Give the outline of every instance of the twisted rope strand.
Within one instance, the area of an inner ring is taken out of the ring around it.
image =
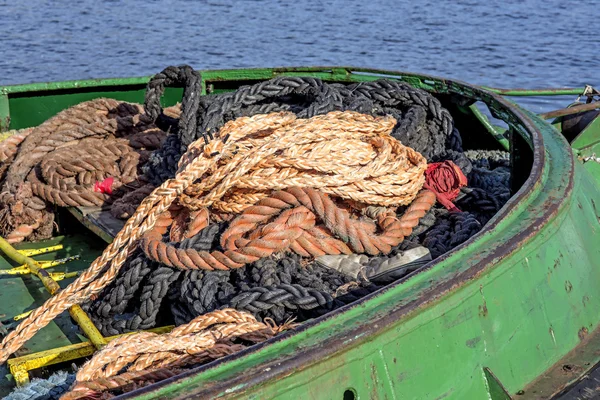
[[[307,120],[298,120],[290,113],[279,113],[238,119],[226,125],[221,132],[223,140],[217,140],[207,144],[198,141],[190,145],[187,154],[181,159],[179,170],[174,179],[167,180],[144,199],[136,211],[105,251],[77,280],[33,312],[13,331],[3,339],[0,351],[0,363],[4,361],[38,331],[66,309],[85,300],[98,293],[116,278],[121,267],[142,236],[153,228],[159,216],[168,209],[176,198],[183,194],[186,189],[205,174],[216,170],[221,159],[231,153],[237,142],[236,140],[260,133],[269,135],[270,139],[254,152],[240,159],[240,167],[227,176],[206,197],[205,201],[210,205],[211,199],[219,199],[233,184],[237,178],[247,172],[262,159],[276,152],[283,147],[293,146],[295,142],[293,133],[301,133],[327,137],[327,129],[333,129],[340,124],[344,128],[337,128],[338,132],[346,130],[372,136],[372,131],[383,133],[395,124],[392,118],[375,118],[353,113],[333,113]],[[401,180],[413,179],[422,184],[426,161],[421,157],[418,164],[408,162],[406,170],[398,172]],[[396,198],[396,204],[407,204],[415,197],[420,186],[411,181]],[[245,262],[241,259],[225,258],[216,252],[210,263],[234,268]],[[250,247],[244,254],[258,260],[264,253],[253,251]],[[307,240],[299,245],[305,249],[318,243]],[[342,217],[330,214],[324,218],[332,221]],[[300,143],[310,143],[310,136],[303,142],[303,134],[299,134]],[[298,217],[294,217],[298,224],[303,225]],[[273,236],[273,240],[287,240]],[[224,142],[226,138],[231,138],[230,142]],[[409,157],[402,154],[400,158]],[[318,231],[312,231],[318,236]],[[281,144],[276,146],[271,143]]]
[[[271,337],[279,331],[268,325],[259,322],[250,314],[230,309],[214,311],[198,317],[181,329],[176,328],[170,333],[161,335],[147,332],[142,332],[113,340],[106,346],[95,354],[93,358],[81,367],[76,376],[77,381],[85,381],[115,375],[126,366],[128,371],[141,371],[159,363],[164,366],[163,359],[173,360],[173,353],[177,353],[177,358],[182,355],[194,355],[200,353],[213,346],[220,340],[234,337],[253,332],[260,331],[266,332],[266,337]]]
[[[66,288],[49,299],[40,307],[36,309],[2,340],[0,351],[0,363],[4,363],[7,359],[38,331],[49,323],[58,315],[73,305],[78,304],[96,294],[115,279],[128,254],[134,247],[142,235],[153,227],[158,216],[168,209],[175,199],[191,184],[209,170],[220,158],[220,154],[216,154],[212,157],[198,157],[184,162],[176,177],[165,182],[144,199],[134,214],[105,250],[102,255],[93,262],[88,269]],[[257,116],[247,121],[246,129],[255,130],[267,129],[271,122],[273,116]]]

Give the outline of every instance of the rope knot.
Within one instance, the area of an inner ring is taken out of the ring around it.
[[[459,167],[451,161],[446,161],[442,162],[429,164],[425,172],[426,181],[424,187],[434,192],[438,202],[451,211],[460,211],[452,202],[458,195],[460,188],[467,185],[467,179]]]

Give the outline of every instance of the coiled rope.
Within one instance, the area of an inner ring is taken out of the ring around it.
[[[163,322],[185,324],[197,317],[228,307],[253,314],[256,322],[244,322],[244,316],[229,324],[254,323],[271,319],[282,325],[291,317],[305,320],[347,304],[377,289],[377,285],[352,278],[282,252],[294,252],[303,257],[356,252],[394,256],[421,244],[429,248],[434,258],[471,238],[510,197],[507,152],[470,150],[463,153],[462,140],[447,110],[432,95],[403,83],[386,80],[349,85],[329,84],[313,78],[281,77],[224,94],[200,97],[200,75],[188,67],[169,67],[149,81],[144,116],[140,106],[118,105],[108,113],[100,109],[95,117],[79,118],[70,126],[67,116],[57,130],[81,135],[70,142],[84,141],[96,156],[80,153],[88,164],[70,165],[64,149],[53,147],[51,159],[27,167],[44,173],[10,192],[13,209],[20,209],[14,198],[48,216],[41,203],[73,205],[69,190],[92,204],[113,202],[112,214],[130,220],[101,257],[77,281],[36,311],[1,342],[0,361],[5,359],[62,310],[102,293],[88,308],[97,326],[107,335],[148,328]],[[124,346],[94,364],[103,374],[79,383],[69,396],[97,396],[105,390],[126,390],[173,375],[183,364],[202,362],[238,351],[245,345],[227,340],[217,341],[193,357],[181,353],[181,348],[150,349],[144,354]],[[166,85],[185,86],[180,118],[159,106]],[[0,156],[14,164],[21,156],[14,149],[30,149],[35,140],[15,138],[13,143],[0,148]],[[21,236],[42,235],[46,220],[22,218]],[[421,191],[427,160],[446,165],[426,175],[442,177],[428,187],[437,192]],[[110,196],[103,192],[106,178],[114,178],[109,187],[122,187]],[[143,144],[126,148],[122,139],[144,138]],[[440,195],[450,202],[450,211],[433,204]],[[389,262],[389,257],[369,257],[369,266]],[[447,160],[451,160],[469,177],[469,187],[463,188],[465,176]],[[52,137],[53,129],[36,133],[40,137]],[[98,143],[104,137],[112,155]],[[157,141],[142,133],[155,130]],[[135,364],[150,371],[127,370]],[[61,178],[71,179],[71,185],[61,186]],[[146,150],[161,147],[150,156]],[[92,191],[98,182],[101,192]],[[400,139],[407,149],[391,138]]]
[[[176,328],[169,333],[161,335],[147,332],[143,332],[118,338],[112,341],[94,355],[92,359],[80,368],[76,376],[77,383],[70,394],[63,396],[63,399],[78,398],[80,393],[98,389],[98,381],[88,385],[84,382],[111,377],[121,372],[148,372],[154,369],[181,367],[202,362],[241,350],[244,346],[234,341],[241,340],[252,343],[257,343],[267,340],[282,331],[294,327],[289,323],[280,327],[259,322],[250,314],[230,309],[223,310],[214,311],[198,317],[188,324]]]
[[[6,170],[0,194],[0,232],[11,242],[23,241],[26,237],[35,239],[51,237],[54,215],[48,206],[102,206],[143,184],[140,175],[142,166],[152,150],[158,149],[167,134],[156,128],[144,114],[140,106],[109,99],[98,99],[79,104],[60,113],[39,126],[17,133],[1,144],[2,168]],[[175,110],[168,110],[173,115],[177,115]]]
[[[422,191],[400,219],[390,214],[382,215],[379,222],[380,234],[375,234],[376,225],[365,221],[350,218],[349,212],[337,206],[332,199],[325,194],[313,189],[295,188],[277,192],[247,209],[233,221],[221,237],[221,246],[227,250],[211,252],[177,248],[160,240],[165,231],[156,229],[145,234],[140,245],[148,258],[168,266],[184,269],[222,269],[239,268],[246,264],[280,251],[289,249],[305,257],[356,252],[374,255],[388,253],[406,237],[418,223],[419,219],[429,210],[435,201],[435,195],[429,191]],[[324,226],[314,225],[317,219],[324,221]],[[251,234],[244,238],[245,233]]]
[[[385,136],[395,123],[391,118],[365,116],[350,112],[334,113],[297,121],[293,115],[286,113],[248,117],[233,121],[224,127],[218,139],[207,144],[202,140],[192,143],[180,162],[179,171],[175,178],[166,181],[143,200],[140,206],[105,251],[77,280],[33,312],[13,331],[4,338],[0,352],[0,361],[3,362],[26,341],[61,312],[74,304],[78,304],[98,293],[116,278],[127,257],[146,233],[151,232],[160,215],[167,211],[174,201],[206,174],[217,171],[221,160],[230,160],[223,169],[229,173],[211,186],[206,184],[215,175],[208,175],[200,186],[213,189],[202,197],[202,206],[210,206],[224,197],[229,189],[263,159],[287,149],[332,138],[329,129],[339,132],[342,138],[356,132],[363,136],[381,152],[375,153],[380,157],[388,157],[401,170],[390,171],[384,164],[377,169],[362,168],[359,163],[350,163],[358,172],[358,179],[371,179],[371,183],[363,185],[349,177],[339,180],[349,188],[344,193],[353,201],[371,199],[374,204],[395,205],[406,205],[414,199],[424,181],[423,174],[426,164],[425,160],[416,153],[391,140],[386,140]],[[391,250],[390,245],[399,243],[404,234],[402,223],[390,214],[383,214],[379,225],[387,231],[390,236],[381,236],[383,243],[372,245],[380,251]],[[243,245],[248,251],[241,253],[259,260],[261,253],[255,250],[261,241],[250,236],[248,241],[231,240],[228,245],[240,250]],[[265,133],[271,133],[267,141],[250,154],[245,154],[237,143],[247,137],[258,142]],[[270,240],[285,244],[290,241],[267,224],[261,233]],[[225,253],[236,264],[232,264],[223,257],[212,252],[215,261],[234,268],[244,265],[245,261]],[[351,228],[347,225],[335,226],[342,239],[351,241],[354,236],[346,235]],[[327,219],[331,221],[347,219],[339,209],[330,208],[334,215],[327,214]],[[351,243],[353,247],[363,246],[367,243],[361,236],[361,243]],[[373,229],[362,223],[361,227],[373,234]],[[363,188],[369,193],[366,199],[359,191]],[[233,149],[239,149],[244,158],[239,158]],[[292,217],[290,227],[299,226]],[[317,211],[320,206],[316,206],[315,211],[322,216],[324,211]],[[337,192],[324,185],[321,189]],[[240,223],[241,232],[246,232],[244,225]],[[243,214],[239,220],[247,221]],[[395,181],[390,181],[390,173]],[[323,173],[326,183],[328,177]]]
[[[178,325],[187,323],[195,317],[220,308],[234,308],[251,312],[259,321],[270,317],[277,323],[284,323],[289,317],[301,321],[347,304],[349,291],[355,294],[354,301],[365,288],[372,292],[379,287],[368,282],[357,282],[357,286],[342,292],[337,289],[352,282],[356,279],[312,263],[305,266],[299,256],[286,256],[276,260],[271,257],[264,258],[240,269],[224,271],[191,270],[179,275],[176,269],[155,267],[159,279],[150,278],[151,265],[142,253],[127,262],[115,284],[106,289],[90,307],[89,312],[95,324],[104,335],[115,335],[157,325],[158,309],[169,307],[174,320],[162,320],[165,324],[174,322]],[[293,285],[303,291],[316,290],[318,296],[328,298],[327,302],[304,303],[300,309],[280,296],[270,297],[270,306],[257,309],[244,308],[242,299],[255,289],[274,287],[280,285]],[[209,239],[202,244],[194,243],[196,250],[211,249],[219,231],[218,225],[212,225],[196,236]],[[170,277],[174,275],[180,276],[173,283]],[[189,242],[184,241],[181,246],[188,246]],[[299,314],[298,310],[304,310],[305,314]]]
[[[292,112],[299,118],[308,118],[334,111],[354,111],[375,116],[391,115],[398,121],[392,132],[392,136],[425,156],[428,161],[436,161],[446,153],[445,144],[449,144],[451,151],[462,151],[460,135],[455,128],[450,114],[435,97],[425,91],[413,87],[405,83],[384,79],[345,86],[340,84],[329,84],[315,78],[283,76],[249,86],[243,86],[232,92],[198,98],[199,91],[193,85],[184,91],[182,103],[182,119],[178,122],[171,119],[167,124],[162,121],[168,120],[160,114],[160,98],[167,83],[197,82],[190,75],[189,66],[167,68],[149,82],[145,105],[146,110],[152,110],[149,115],[165,130],[169,129],[173,134],[169,135],[162,148],[153,155],[144,169],[147,178],[156,185],[175,175],[177,163],[189,143],[200,138],[209,139],[227,122],[242,117],[284,111]],[[185,121],[194,121],[194,124]]]

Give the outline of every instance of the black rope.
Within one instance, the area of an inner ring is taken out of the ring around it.
[[[434,259],[458,246],[466,241],[482,229],[482,225],[473,214],[466,212],[451,212],[439,218],[434,226],[424,233],[422,244],[430,250],[431,254]]]
[[[481,224],[484,225],[499,211],[509,198],[507,187],[505,191],[501,191],[499,195],[480,188],[467,188],[463,190],[464,195],[458,200],[455,202],[458,208],[463,211],[467,211],[474,215]]]
[[[197,128],[197,121],[198,109],[200,105],[201,81],[201,74],[189,66],[184,65],[179,67],[173,66],[167,67],[164,70],[152,77],[147,86],[144,106],[146,114],[162,129],[168,132],[174,132],[181,136],[188,136],[195,135]],[[164,115],[160,100],[167,86],[182,85],[184,89],[181,107],[181,114],[179,120]]]
[[[479,188],[487,191],[497,196],[503,197],[509,195],[510,173],[510,169],[506,167],[499,167],[493,170],[489,170],[481,168],[474,168],[468,176],[469,187]]]
[[[288,77],[279,77],[268,81],[261,82],[251,86],[242,86],[234,92],[204,97],[197,108],[196,123],[199,129],[180,129],[176,137],[167,140],[161,149],[153,154],[150,161],[144,169],[147,179],[156,184],[160,184],[164,180],[174,176],[177,166],[177,162],[189,144],[201,137],[210,138],[227,122],[242,116],[249,116],[278,111],[291,111],[296,113],[299,118],[306,118],[336,110],[342,110],[342,100],[340,94],[329,85],[316,78]]]
[[[493,150],[463,150],[462,137],[454,125],[451,115],[433,95],[402,82],[383,79],[353,84],[329,84],[314,78],[282,77],[239,88],[234,92],[200,97],[200,75],[189,67],[168,67],[149,82],[146,100],[146,111],[149,117],[171,133],[159,151],[153,153],[145,168],[146,174],[156,185],[173,176],[182,153],[189,144],[203,136],[207,141],[227,122],[240,117],[279,111],[290,111],[302,119],[336,110],[351,110],[372,115],[391,115],[398,120],[391,134],[403,143],[422,153],[429,162],[452,160],[468,176],[468,186],[462,190],[455,203],[462,212],[449,212],[439,205],[434,206],[420,221],[412,234],[385,256],[369,258],[369,266],[375,266],[404,251],[420,246],[428,247],[434,259],[461,244],[478,232],[510,198],[510,165],[508,152]],[[296,255],[274,255],[238,269],[229,271],[178,271],[148,260],[139,252],[130,257],[119,276],[89,308],[91,316],[103,334],[111,335],[167,323],[184,324],[197,316],[220,308],[231,307],[250,312],[260,319],[272,318],[279,324],[292,317],[300,321],[318,316],[368,295],[380,287],[367,281],[355,282],[352,278],[313,262],[308,264]],[[175,245],[181,247],[207,251],[220,249],[219,238],[227,223],[210,225],[195,236]],[[170,119],[163,114],[159,99],[169,85],[183,85],[182,114],[179,120]],[[395,274],[396,279],[414,271],[414,266]],[[398,214],[403,213],[405,207],[399,207]]]
[[[351,278],[314,263],[302,267],[300,256],[293,255],[277,258],[271,257],[263,259],[242,268],[230,271],[187,271],[177,286],[179,290],[172,305],[172,312],[175,318],[175,322],[179,324],[188,322],[195,317],[219,308],[231,307],[251,312],[261,320],[269,316],[279,323],[284,322],[290,315],[295,300],[286,304],[287,298],[271,297],[266,293],[279,288],[302,288],[318,300],[313,306],[300,307],[304,310],[325,306],[321,298],[331,298],[339,287],[352,282]],[[264,307],[260,310],[245,305],[266,298],[271,299],[268,307]],[[294,294],[299,294],[296,290],[289,289]],[[303,318],[308,318],[306,313]]]
[[[462,140],[449,113],[435,97],[425,91],[413,87],[405,83],[385,79],[348,85],[338,84],[328,84],[316,78],[292,77],[280,77],[248,86],[243,86],[232,92],[198,98],[196,89],[184,91],[182,117],[176,134],[167,138],[161,149],[152,155],[144,170],[147,179],[157,185],[174,175],[179,159],[189,144],[201,137],[212,138],[225,123],[242,116],[249,116],[277,111],[292,111],[300,118],[308,118],[337,110],[351,110],[376,115],[393,115],[398,121],[392,133],[394,137],[423,154],[430,161],[458,158],[462,155]],[[192,75],[188,67],[171,67],[154,77],[148,85],[154,89],[147,96],[148,113],[153,119],[155,115],[161,115],[159,100],[166,84],[173,82],[190,82],[199,85],[196,75]],[[464,156],[458,165],[470,172],[470,164]],[[190,111],[196,109],[195,130],[192,126]],[[172,120],[168,128],[174,125]]]
[[[58,400],[62,395],[68,391],[75,381],[75,373],[58,372],[45,379],[36,378],[24,386],[15,388],[9,395],[3,398],[6,400]]]
[[[442,155],[446,150],[446,142],[451,135],[460,135],[454,129],[454,124],[450,114],[437,99],[427,92],[413,87],[403,82],[383,79],[371,82],[364,82],[343,86],[336,86],[344,98],[345,109],[361,112],[373,115],[391,115],[396,118],[398,122],[392,133],[395,138],[419,152],[429,160],[436,156]],[[458,148],[459,138],[454,137],[452,141],[454,146]]]
[[[465,151],[465,155],[471,160],[475,167],[480,168],[491,170],[500,167],[510,167],[510,153],[506,151],[496,150],[469,150]]]

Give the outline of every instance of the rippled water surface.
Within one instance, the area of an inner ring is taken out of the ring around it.
[[[600,85],[600,49],[597,31],[600,1],[529,0],[409,1],[405,0],[331,1],[293,0],[196,2],[180,0],[158,1],[44,1],[38,0],[0,1],[0,85],[90,78],[150,75],[171,64],[189,63],[197,68],[226,68],[303,65],[347,65],[420,72],[459,79],[473,83],[501,87],[532,87]],[[527,107],[537,112],[566,105],[573,98],[525,100]]]

